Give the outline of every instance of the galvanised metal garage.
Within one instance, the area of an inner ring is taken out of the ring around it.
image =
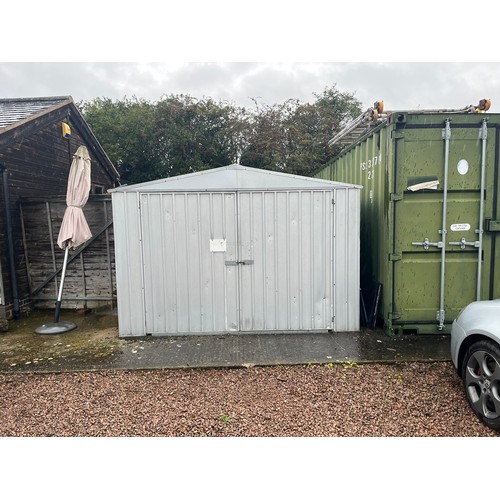
[[[234,165],[118,188],[111,190],[114,220],[119,333],[121,337],[251,332],[314,331],[322,330],[343,331],[359,331],[359,253],[360,187],[353,185]]]

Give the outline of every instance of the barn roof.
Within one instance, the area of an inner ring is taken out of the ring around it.
[[[56,122],[71,118],[90,151],[98,158],[114,182],[119,182],[119,174],[75,104],[71,96],[56,96],[54,97],[7,98],[0,99],[0,150],[11,146],[41,129]]]
[[[41,113],[55,106],[72,102],[72,98],[68,96],[63,97],[49,97],[27,98],[18,98],[0,99],[0,129],[1,129],[25,120]]]

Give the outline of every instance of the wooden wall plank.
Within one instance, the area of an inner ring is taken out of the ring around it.
[[[86,144],[70,116],[72,135],[70,141],[62,137],[60,121],[44,127],[27,137],[23,135],[17,143],[4,147],[0,147],[0,164],[8,170],[8,184],[16,261],[15,264],[20,300],[25,301],[30,299],[30,279],[34,280],[38,273],[46,271],[46,267],[51,267],[51,259],[47,260],[50,250],[44,242],[36,243],[32,240],[27,262],[24,246],[19,204],[24,197],[46,197],[65,196],[68,176],[72,156],[80,145],[87,145],[91,159],[91,173],[92,185],[101,186],[105,192],[114,186],[105,165],[99,162],[90,144]],[[0,176],[0,259],[1,279],[3,285],[7,306],[12,306],[12,294],[8,261],[6,223],[2,181]],[[55,211],[53,215],[54,232],[58,232],[65,206],[64,202],[62,206],[53,206]],[[47,228],[47,221],[35,219],[28,223],[30,215],[26,213],[25,232],[31,234],[34,230],[28,226],[32,223],[41,224],[43,228]],[[100,243],[104,261],[103,268],[107,268],[107,259],[105,238]],[[97,224],[104,223],[104,217],[99,216]],[[93,220],[94,215],[89,208],[89,219]],[[32,268],[33,275],[28,276],[28,266]],[[108,281],[104,290],[110,290]],[[0,317],[5,307],[0,308]],[[95,212],[96,218],[99,211],[96,207]],[[38,257],[35,252],[41,252]]]

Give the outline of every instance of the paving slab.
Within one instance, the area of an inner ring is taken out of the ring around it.
[[[47,373],[81,371],[242,367],[257,366],[342,363],[384,363],[426,361],[450,361],[450,335],[405,334],[398,337],[389,337],[381,330],[362,330],[358,332],[321,332],[259,333],[123,338],[119,337],[116,311],[104,311],[85,314],[63,311],[60,320],[73,321],[77,326],[74,330],[60,334],[42,335],[35,333],[35,329],[42,324],[53,321],[51,313],[36,312],[28,317],[9,321],[9,331],[0,335],[0,373]]]

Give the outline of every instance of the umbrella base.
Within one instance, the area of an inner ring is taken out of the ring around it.
[[[39,327],[35,329],[35,332],[39,334],[58,334],[70,331],[76,328],[76,324],[66,321],[59,321],[61,322],[44,324]]]

